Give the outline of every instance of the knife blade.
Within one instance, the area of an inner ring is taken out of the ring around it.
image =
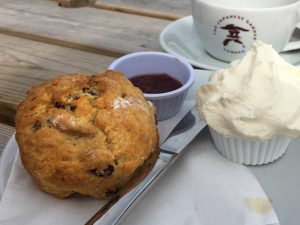
[[[167,170],[177,159],[186,148],[186,147],[195,137],[206,125],[205,122],[200,120],[195,106],[175,128],[173,134],[161,145],[159,158],[156,163],[152,170],[144,180],[129,192],[123,196],[115,196],[106,203],[85,225],[117,225],[125,216],[130,210],[138,201]]]
[[[161,146],[169,136],[176,128],[177,130],[178,125],[185,117],[191,110],[194,106],[195,108],[195,100],[185,100],[183,104],[181,109],[177,115],[169,119],[161,121],[159,121],[157,125],[159,132],[159,146]]]

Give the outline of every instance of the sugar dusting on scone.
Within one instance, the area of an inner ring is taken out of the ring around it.
[[[22,162],[25,168],[31,175],[40,188],[54,196],[61,198],[67,197],[73,193],[78,193],[99,198],[104,198],[116,193],[130,182],[132,187],[148,174],[156,162],[158,155],[158,133],[155,118],[155,109],[145,99],[142,92],[131,84],[122,74],[114,71],[108,71],[104,73],[91,76],[80,74],[61,75],[47,82],[34,87],[28,91],[26,99],[18,106],[16,117],[16,139],[20,149]]]

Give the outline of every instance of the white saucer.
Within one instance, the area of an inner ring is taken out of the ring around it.
[[[167,52],[184,58],[194,66],[197,67],[210,70],[215,70],[228,67],[228,63],[220,61],[210,56],[204,49],[203,45],[196,35],[193,25],[193,21],[192,16],[187,16],[173,22],[168,25],[164,28],[160,34],[160,44],[163,49]],[[286,52],[280,54],[286,61],[292,64],[300,66],[300,51],[295,50],[295,51]]]

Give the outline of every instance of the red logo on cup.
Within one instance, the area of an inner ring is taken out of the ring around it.
[[[225,16],[218,20],[217,25],[214,26],[214,30],[213,31],[214,35],[217,35],[217,32],[225,31],[224,35],[223,46],[224,51],[234,54],[238,54],[246,52],[245,51],[245,46],[244,39],[247,35],[247,40],[252,39],[252,40],[256,40],[256,29],[254,25],[248,20],[241,16],[235,15],[231,15],[229,16]]]
[[[242,31],[247,32],[250,30],[236,26],[233,24],[229,24],[223,27],[220,27],[221,29],[228,30],[229,33],[223,43],[223,46],[227,46],[231,41],[241,44],[245,49],[245,47],[240,37],[239,38],[239,33]]]

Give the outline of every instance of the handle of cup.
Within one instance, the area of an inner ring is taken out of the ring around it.
[[[286,51],[297,50],[295,49],[300,49],[300,40],[296,41],[292,41],[288,42],[282,51],[282,52]],[[296,31],[296,29],[300,29],[300,8],[297,12],[297,18],[299,22],[296,26],[295,29]]]
[[[300,49],[300,40],[298,41],[292,41],[288,43],[287,44],[282,51],[282,52],[289,51],[293,50]]]

